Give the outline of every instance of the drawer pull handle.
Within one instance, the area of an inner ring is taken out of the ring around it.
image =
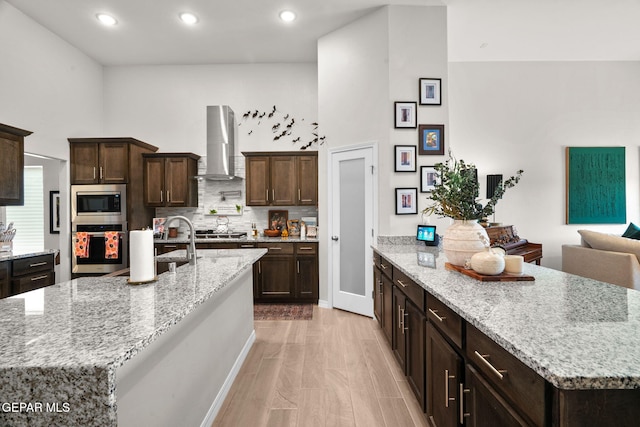
[[[436,319],[440,322],[444,322],[446,319],[446,317],[442,317],[437,314],[437,310],[433,310],[429,308],[428,310],[432,315],[436,317]]]
[[[301,247],[298,249],[303,250],[313,250],[313,247]]]
[[[282,248],[280,247],[271,247],[270,246],[269,251],[274,250],[282,250]]]
[[[252,245],[246,244],[248,245],[241,245],[241,248],[253,248],[253,245]]]
[[[387,268],[387,266],[381,263],[380,265],[383,270],[386,270]]]
[[[29,280],[33,281],[31,282],[36,281],[48,278],[48,275],[44,275],[42,276],[34,277]]]
[[[403,321],[402,320],[402,311],[403,311],[400,305],[398,305],[398,328],[400,328],[404,325],[402,325]]]
[[[398,279],[396,280],[398,284],[399,284],[404,288],[405,288],[408,286],[402,282],[402,281]]]
[[[47,262],[40,262],[38,263],[30,264],[30,267],[35,267],[42,266],[47,264]]]
[[[403,335],[405,330],[408,331],[409,329],[409,328],[406,324],[406,319],[407,319],[409,315],[406,311],[407,310],[403,310],[403,318],[404,316],[403,323]]]
[[[470,392],[470,389],[464,389],[464,387],[463,383],[459,383],[459,396],[460,400],[459,411],[459,421],[461,425],[464,424],[464,417],[468,417],[472,414],[464,412],[464,394]]]
[[[445,407],[449,408],[449,402],[451,401],[455,401],[455,397],[449,397],[449,380],[452,379],[456,379],[455,375],[449,375],[449,370],[445,368],[445,376],[444,374],[445,382]]]
[[[504,378],[504,374],[508,373],[507,372],[506,370],[500,370],[496,369],[487,359],[491,356],[485,354],[485,355],[480,354],[478,351],[475,351],[475,354],[483,363],[486,366],[501,380]]]

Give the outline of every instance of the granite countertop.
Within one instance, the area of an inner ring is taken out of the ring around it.
[[[524,273],[536,277],[533,282],[481,282],[457,272],[445,269],[446,256],[437,249],[414,244],[408,245],[378,244],[372,248],[432,294],[552,384],[561,389],[640,389],[640,291],[592,280],[531,264],[525,264]]]
[[[195,243],[226,243],[230,242],[239,243],[298,243],[303,242],[318,243],[318,238],[308,238],[302,239],[298,236],[284,238],[280,237],[270,237],[260,236],[256,238],[248,236],[250,237],[234,238],[196,238]],[[154,243],[159,244],[178,244],[189,243],[190,241],[186,236],[182,237],[180,236],[176,238],[170,238],[166,240],[162,239],[154,239]]]
[[[34,252],[26,251],[0,252],[0,262],[3,261],[13,260],[32,257],[44,255],[48,255],[50,254],[55,256],[58,252],[58,250],[50,249]]]
[[[138,285],[129,285],[126,277],[94,278],[80,278],[0,300],[0,402],[31,402],[37,389],[55,401],[65,396],[88,410],[87,417],[96,425],[111,425],[115,417],[115,370],[121,366],[203,303],[213,297],[235,279],[252,267],[253,263],[266,253],[267,249],[244,249],[240,250],[199,250],[198,254],[201,258],[196,266],[184,265],[174,273],[161,274],[156,282]],[[46,387],[56,388],[53,392]]]

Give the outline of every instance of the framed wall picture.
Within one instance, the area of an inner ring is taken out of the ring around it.
[[[395,152],[395,172],[416,172],[416,146],[396,145],[394,146]]]
[[[441,105],[441,79],[435,78],[419,78],[419,93],[420,105]]]
[[[395,128],[411,128],[415,129],[417,126],[417,102],[395,102],[394,104],[395,114]]]
[[[436,185],[440,184],[440,180],[437,174],[434,166],[420,166],[420,178],[421,176],[420,185],[420,192],[425,193],[430,192],[434,190]]]
[[[420,125],[418,134],[419,136],[419,155],[444,155],[444,146],[445,142],[444,125]]]
[[[61,210],[60,201],[60,196],[59,191],[50,191],[50,204],[49,208],[50,212],[50,234],[60,234],[60,208]]]
[[[396,207],[395,211],[396,215],[417,214],[417,188],[395,188],[396,198]]]

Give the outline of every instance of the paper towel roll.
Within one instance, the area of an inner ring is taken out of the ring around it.
[[[155,277],[155,264],[154,253],[153,230],[135,230],[130,232],[130,282],[134,283],[152,281]]]

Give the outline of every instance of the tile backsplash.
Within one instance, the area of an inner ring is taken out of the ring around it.
[[[166,217],[176,215],[181,215],[189,218],[197,229],[215,229],[219,216],[209,214],[211,209],[235,212],[235,205],[242,205],[242,211],[241,215],[227,215],[229,231],[250,231],[253,222],[259,231],[268,228],[268,210],[288,210],[288,219],[298,219],[302,217],[318,217],[317,206],[281,206],[265,207],[245,206],[245,180],[231,181],[210,181],[202,179],[198,184],[198,194],[199,206],[195,208],[156,208],[156,217]],[[245,178],[245,156],[235,156],[235,176]],[[198,174],[206,174],[206,157],[201,157],[198,163]],[[187,233],[187,226],[180,222],[180,233]],[[223,196],[220,192],[237,192],[233,194]]]

